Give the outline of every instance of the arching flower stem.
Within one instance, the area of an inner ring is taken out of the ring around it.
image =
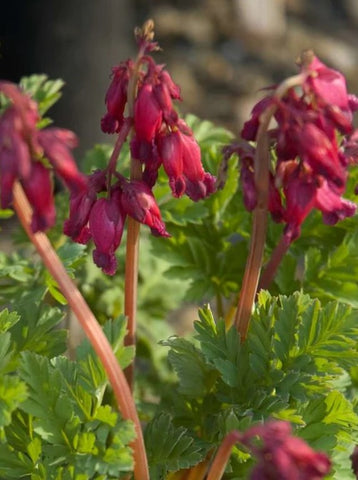
[[[133,442],[134,468],[134,479],[139,480],[149,480],[148,466],[141,426],[132,395],[124,374],[115,356],[109,343],[96,319],[76,286],[69,276],[46,235],[42,232],[32,233],[31,226],[32,209],[21,186],[18,182],[14,184],[13,195],[13,202],[15,210],[22,225],[49,272],[57,282],[70,307],[76,316],[89,340],[102,363],[114,392],[120,411],[124,419],[133,421],[136,432],[136,438]]]
[[[234,323],[239,333],[242,343],[246,338],[251,314],[256,295],[262,262],[266,238],[268,211],[269,179],[269,147],[267,131],[271,120],[277,108],[276,101],[269,105],[260,116],[260,122],[256,138],[256,150],[254,163],[255,177],[255,183],[257,195],[257,203],[253,213],[253,223],[249,254],[246,265],[236,313]],[[273,96],[274,100],[278,100],[291,88],[297,85],[302,85],[306,75],[304,74],[298,74],[287,79],[278,86]]]

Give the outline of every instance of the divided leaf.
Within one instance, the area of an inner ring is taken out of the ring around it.
[[[175,427],[169,415],[164,413],[157,416],[148,424],[145,433],[145,439],[146,447],[150,469],[150,478],[153,480],[159,480],[163,479],[168,471],[177,471],[181,469],[185,469],[197,464],[203,459],[207,450],[208,446],[192,437],[185,427]]]

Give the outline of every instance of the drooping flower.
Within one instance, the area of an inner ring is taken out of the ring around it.
[[[33,208],[33,216],[31,225],[34,232],[47,229],[53,225],[55,220],[55,213],[50,172],[42,162],[45,156],[53,167],[55,172],[64,182],[71,191],[78,191],[86,188],[86,179],[78,170],[71,151],[77,144],[76,136],[71,131],[55,128],[37,129],[37,123],[40,118],[36,103],[15,85],[7,82],[0,81],[0,91],[11,101],[0,118],[0,176],[1,204],[2,208],[10,207],[12,200],[12,191],[14,183],[17,179],[21,183]]]
[[[140,88],[135,102],[134,117],[134,126],[137,140],[148,142],[149,144],[153,142],[155,137],[158,132],[162,122],[162,110],[159,105],[153,92],[153,85],[146,83]]]
[[[187,125],[182,120],[179,124],[181,129],[162,136],[158,140],[158,152],[163,164],[164,169],[169,178],[169,183],[174,197],[181,197],[185,192],[194,202],[206,197],[215,191],[215,178],[209,173],[204,171],[201,161],[201,155],[200,148]],[[183,130],[190,133],[189,134],[181,132]]]
[[[129,60],[112,69],[112,80],[105,97],[106,112],[101,121],[102,130],[107,133],[119,133],[114,153],[118,152],[131,131],[130,150],[135,179],[127,179],[117,170],[116,157],[112,157],[107,169],[103,171],[105,177],[104,186],[93,192],[90,182],[84,191],[71,196],[70,217],[65,224],[65,232],[78,242],[87,242],[92,234],[91,221],[93,209],[100,211],[105,209],[107,204],[97,196],[105,192],[110,199],[113,188],[120,193],[120,208],[123,213],[150,227],[152,234],[167,237],[168,233],[152,191],[157,181],[159,169],[162,165],[169,178],[169,184],[174,198],[187,194],[194,202],[206,197],[215,191],[215,178],[204,170],[201,161],[201,152],[191,130],[179,116],[173,102],[181,99],[179,86],[175,84],[164,65],[158,65],[149,54],[159,48],[153,40],[153,22],[149,21],[140,29],[136,29],[136,37],[139,51],[135,62]],[[108,261],[109,267],[103,267],[104,271],[112,270],[114,264],[112,254],[98,257],[100,251],[98,246],[96,252],[97,263]],[[101,248],[108,253],[109,246]]]
[[[275,126],[269,130],[268,134],[275,157],[270,174],[269,208],[275,220],[286,222],[285,233],[286,238],[290,243],[299,236],[302,223],[309,213],[315,208],[321,210],[324,223],[332,224],[355,214],[356,205],[342,198],[346,186],[348,174],[347,166],[358,159],[358,150],[353,130],[352,117],[358,106],[358,98],[348,94],[344,77],[341,73],[324,65],[312,52],[304,52],[301,59],[300,89],[291,87],[279,98],[275,96],[273,88],[270,87],[270,93],[253,108],[250,120],[245,123],[241,135],[247,141],[255,141],[261,117],[268,107],[274,109]],[[248,149],[245,143],[237,149],[241,162],[241,180],[244,194],[245,204],[250,210],[255,203],[254,162],[249,160],[245,154]]]
[[[9,107],[0,118],[0,174],[1,208],[7,208],[11,205],[12,199],[12,189],[14,183],[17,177],[27,178],[31,170],[31,158],[28,146],[22,134],[21,125],[21,121],[14,107]]]
[[[201,154],[199,146],[192,134],[188,135],[182,133],[181,137],[183,152],[183,173],[186,180],[186,188],[185,192],[193,201],[197,201],[206,197],[215,191],[215,178],[209,173],[204,171],[201,161]]]
[[[95,249],[93,252],[93,259],[96,265],[102,268],[103,271],[109,275],[113,275],[117,267],[117,261],[115,256],[115,252],[119,245],[122,237],[125,219],[125,214],[121,206],[121,191],[116,189],[111,192],[110,198],[99,198],[95,203],[91,209],[89,217],[89,229],[95,245]]]
[[[68,130],[56,128],[47,128],[38,132],[38,141],[42,148],[46,157],[50,162],[54,168],[57,174],[71,191],[80,191],[86,188],[86,181],[84,175],[80,174],[74,159],[70,150],[77,146],[77,138],[75,134]]]
[[[120,183],[122,191],[121,203],[124,212],[139,222],[148,225],[154,235],[166,237],[170,236],[166,229],[161,217],[161,213],[151,190],[143,181],[133,180],[129,181],[123,181]]]
[[[180,132],[177,130],[164,135],[163,135],[158,138],[158,152],[162,162],[165,171],[169,179],[169,185],[174,197],[179,197],[183,195],[186,189],[185,180],[183,177],[183,146]]]
[[[32,162],[30,174],[22,181],[22,184],[27,197],[32,207],[33,211],[31,226],[33,232],[43,231],[55,225],[55,217],[56,215],[53,198],[53,189],[49,170],[45,168],[41,162]]]
[[[355,474],[356,478],[358,478],[358,444],[354,449],[350,457],[352,466],[353,473]]]
[[[88,226],[89,217],[92,208],[97,198],[97,194],[102,191],[106,191],[106,176],[104,172],[99,169],[92,174],[88,176],[86,188],[79,191],[72,192],[70,198],[70,208],[69,217],[64,224],[64,233],[70,237],[76,242],[82,244],[86,244],[92,236]]]
[[[312,51],[307,51],[302,53],[301,64],[301,71],[308,74],[303,84],[303,88],[306,95],[314,95],[315,99],[320,103],[322,107],[335,108],[347,115],[352,121],[352,107],[354,102],[351,101],[347,91],[346,81],[343,75],[338,71],[328,67],[324,64],[314,55]]]
[[[254,166],[255,148],[248,143],[242,141],[242,143],[226,146],[223,150],[225,162],[227,162],[234,153],[237,154],[240,159],[240,182],[243,195],[243,200],[245,207],[248,211],[253,211],[257,204],[257,195],[254,176]],[[273,219],[277,222],[281,222],[284,217],[284,210],[279,190],[276,185],[277,175],[276,180],[270,171],[269,178],[269,188],[268,209]]]
[[[201,161],[201,152],[191,130],[179,116],[174,107],[173,101],[180,100],[180,88],[176,85],[163,65],[157,65],[151,57],[144,55],[141,60],[146,69],[137,71],[137,93],[134,100],[133,117],[133,137],[130,143],[131,156],[140,161],[144,166],[143,179],[151,189],[154,185],[158,176],[158,171],[162,164],[169,178],[169,184],[174,197],[179,197],[186,193],[194,202],[203,199],[215,191],[215,178],[210,174],[204,171]],[[102,120],[102,129],[109,133],[119,132],[117,127],[123,122],[124,103],[127,99],[128,79],[133,71],[133,63],[125,62],[112,71],[114,76],[106,96],[107,113]],[[141,48],[147,51],[153,50],[149,45],[141,44]]]
[[[259,461],[252,471],[250,477],[251,480],[272,480],[276,479],[285,480],[318,480],[324,478],[329,472],[332,464],[326,454],[312,450],[302,439],[292,436],[291,426],[288,422],[280,421],[270,421],[260,425],[255,425],[242,434],[240,442],[247,447],[256,458]],[[256,442],[260,438],[260,443]]]
[[[101,121],[101,128],[104,133],[114,133],[119,131],[123,123],[123,119],[125,107],[127,101],[129,76],[133,63],[130,59],[126,62],[122,62],[119,66],[114,67],[112,70],[112,81],[107,91],[105,98],[105,103],[107,108],[107,112],[103,117]]]

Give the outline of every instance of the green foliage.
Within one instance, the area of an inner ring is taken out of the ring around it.
[[[324,225],[319,212],[312,212],[303,224],[301,237],[291,245],[288,253],[281,264],[272,289],[274,293],[290,294],[301,288],[312,296],[318,298],[323,302],[337,300],[357,308],[357,278],[358,266],[357,235],[358,219],[357,215],[333,226]],[[277,243],[281,228],[269,228],[269,233],[267,259],[272,249]],[[347,193],[347,197],[354,197],[350,192],[352,185]]]
[[[186,301],[207,301],[214,297],[228,297],[238,289],[238,282],[242,275],[247,253],[247,230],[249,215],[244,211],[240,197],[237,191],[238,170],[234,160],[229,166],[227,182],[224,188],[211,197],[195,204],[186,197],[175,199],[171,198],[167,184],[167,178],[161,174],[159,178],[159,184],[155,192],[169,231],[173,236],[169,239],[152,239],[153,251],[155,255],[164,257],[171,263],[165,275],[171,280],[180,279],[187,280]],[[193,115],[189,115],[186,119],[200,145],[204,167],[214,174],[217,173],[222,155],[221,148],[232,139],[232,133],[222,128],[218,128],[208,121],[203,122]]]
[[[183,299],[200,303],[214,298],[219,317],[224,316],[224,308],[238,292],[247,257],[251,217],[242,204],[237,158],[229,161],[225,186],[213,196],[195,204],[188,198],[173,199],[162,168],[155,191],[171,239],[150,237],[146,228],[142,228],[139,284],[136,394],[142,421],[146,422],[145,439],[152,480],[168,479],[171,473],[194,466],[213,453],[227,433],[234,429],[242,431],[271,417],[291,421],[296,433],[316,448],[328,452],[335,464],[330,479],[352,478],[348,458],[358,437],[358,406],[357,239],[357,217],[350,218],[334,227],[323,225],[319,213],[312,213],[304,223],[300,239],[293,243],[278,272],[271,293],[261,292],[257,301],[247,341],[243,345],[235,328],[226,328],[224,320],[216,319],[208,307],[201,308],[193,337],[188,339],[174,336],[165,319],[169,311],[179,307]],[[101,364],[87,339],[77,348],[75,361],[65,356],[67,333],[63,328],[66,302],[57,285],[39,262],[22,233],[17,233],[18,250],[10,255],[0,253],[0,390],[0,480],[107,480],[124,477],[134,468],[130,445],[135,431],[113,408],[113,395]],[[115,279],[104,276],[92,263],[90,248],[72,243],[62,235],[62,225],[68,209],[68,195],[59,192],[56,199],[58,223],[49,235],[69,274],[75,278],[100,322],[122,368],[130,364],[134,355],[133,348],[124,347],[125,320],[122,316],[125,260],[124,245],[118,251],[119,272]],[[229,131],[190,115],[186,119],[200,145],[204,167],[216,176],[219,169],[222,147],[233,139]],[[21,85],[38,103],[41,116],[59,99],[63,82],[38,75],[23,79]],[[248,478],[253,459],[237,445],[234,449],[224,479]],[[111,145],[96,145],[81,161],[86,174],[106,166],[112,150]],[[275,247],[282,232],[282,226],[269,222],[265,262]],[[129,164],[129,146],[125,144],[119,159],[126,174]],[[356,179],[350,181],[347,197],[352,198]],[[40,129],[50,123],[49,118],[41,118]],[[11,212],[2,209],[0,218],[7,219]],[[6,107],[3,96],[0,105]]]
[[[26,335],[26,342],[20,333],[25,331],[29,319],[38,313],[34,305],[25,317],[4,310],[0,315],[0,366],[1,370],[0,381],[0,478],[5,480],[23,478],[44,480],[51,479],[113,479],[133,469],[132,453],[129,444],[134,439],[134,429],[130,422],[123,421],[117,412],[105,401],[107,384],[102,366],[87,341],[79,347],[77,362],[71,361],[64,356],[54,356],[53,342],[43,342],[46,335],[58,336],[58,331],[54,331],[55,324],[63,317],[57,314],[57,309],[47,309],[39,321],[32,320],[31,335]],[[132,360],[133,350],[122,345],[125,331],[124,317],[105,324],[104,330],[123,368]]]
[[[289,421],[296,425],[296,433],[310,442],[314,447],[333,454],[343,450],[347,460],[358,434],[358,413],[353,402],[346,398],[347,382],[340,381],[358,361],[358,333],[357,314],[348,306],[332,302],[322,306],[318,300],[313,300],[307,295],[296,293],[292,296],[271,297],[267,292],[261,292],[247,341],[241,345],[236,330],[232,327],[227,330],[223,321],[215,322],[210,310],[206,307],[199,312],[200,320],[195,323],[196,336],[192,341],[176,338],[170,339],[163,344],[170,346],[168,359],[178,376],[178,391],[181,396],[169,394],[164,403],[176,422],[180,423],[205,441],[217,443],[233,428],[242,429],[255,422],[272,417]],[[240,479],[248,467],[242,452],[236,449],[231,463],[235,473]],[[336,479],[340,478],[340,465],[336,465]]]
[[[0,252],[0,280],[2,287],[0,293],[0,302],[4,304],[10,303],[16,306],[23,303],[23,299],[27,294],[42,301],[46,294],[49,294],[63,306],[66,302],[59,290],[56,282],[49,274],[43,265],[37,258],[32,255],[32,248],[26,245],[19,251],[10,255]],[[83,263],[86,253],[86,246],[75,244],[62,237],[57,248],[57,252],[65,267],[70,276],[74,277],[74,271]]]
[[[316,248],[313,247],[309,249],[305,257],[305,272],[304,285],[307,291],[318,298],[329,299],[336,299],[358,308],[358,288],[357,284],[358,266],[358,236],[356,232],[352,233],[348,232],[344,237],[341,243],[326,255]]]
[[[47,111],[47,110],[57,102],[61,96],[61,90],[65,83],[60,79],[52,80],[48,80],[48,76],[43,74],[44,75],[32,75],[28,77],[23,77],[20,82],[20,87],[34,99],[37,103],[39,112],[42,117]],[[48,118],[42,118],[38,126],[42,128],[53,122]]]
[[[13,312],[10,313],[6,308],[0,312],[0,429],[11,423],[11,416],[14,410],[26,399],[27,395],[26,386],[18,377],[13,375],[14,368],[16,364],[16,351],[13,346],[10,332],[14,326],[19,321],[19,317]]]
[[[105,169],[109,161],[113,148],[113,146],[109,144],[96,144],[91,150],[87,151],[82,160],[81,164],[83,171],[87,174],[91,174],[94,170],[99,169]],[[121,157],[122,160],[122,154]]]
[[[10,209],[0,209],[0,218],[1,220],[11,218],[13,216],[14,212]]]
[[[172,420],[168,414],[158,414],[148,425],[145,432],[146,447],[150,469],[150,476],[151,480],[159,480],[163,479],[168,471],[177,471],[181,469],[185,469],[197,464],[203,457],[208,450],[208,446],[192,437],[184,427],[174,427]]]

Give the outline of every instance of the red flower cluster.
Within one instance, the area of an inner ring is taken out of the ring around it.
[[[126,216],[129,215],[139,222],[148,225],[154,235],[169,236],[162,221],[160,212],[150,188],[142,181],[129,181],[117,173],[117,180],[107,192],[107,172],[97,171],[89,176],[87,190],[72,194],[70,201],[70,216],[64,225],[64,233],[79,243],[86,243],[92,238],[96,247],[93,253],[94,262],[107,274],[113,275],[117,267],[115,252],[121,241]],[[97,196],[101,191],[109,193],[106,198]]]
[[[7,208],[11,205],[13,184],[16,180],[20,181],[33,208],[33,214],[31,227],[34,232],[47,229],[55,224],[55,211],[52,190],[51,172],[44,164],[45,158],[49,161],[55,172],[72,192],[80,192],[86,188],[86,179],[79,172],[70,150],[77,145],[77,139],[71,131],[55,128],[38,129],[36,125],[40,118],[36,104],[16,86],[7,82],[0,82],[0,90],[11,102],[0,118],[0,174],[1,208]]]
[[[173,81],[163,65],[157,65],[150,56],[144,55],[141,60],[142,66],[145,66],[145,71],[141,70],[138,75],[137,93],[134,105],[134,136],[131,142],[131,152],[133,157],[139,160],[145,167],[143,175],[143,179],[151,189],[155,184],[161,164],[169,178],[169,183],[174,197],[179,197],[186,193],[192,200],[197,201],[213,193],[216,179],[202,168],[200,149],[188,125],[179,117],[173,106],[172,100],[180,100],[180,89]],[[113,78],[106,96],[107,112],[101,122],[102,130],[107,133],[118,132],[123,124],[124,113],[128,96],[129,79],[133,74],[134,64],[129,60],[112,69]]]
[[[205,197],[214,191],[215,178],[203,170],[200,149],[194,138],[191,129],[178,116],[171,101],[180,99],[179,87],[174,83],[163,65],[157,65],[148,54],[157,48],[150,31],[138,36],[139,55],[136,62],[129,60],[112,69],[112,80],[105,98],[107,111],[101,121],[102,130],[107,133],[117,133],[125,141],[131,126],[133,134],[130,146],[132,156],[144,166],[142,180],[127,180],[118,172],[111,161],[106,171],[97,171],[89,177],[87,191],[71,195],[70,216],[65,225],[64,232],[76,241],[84,244],[92,237],[95,243],[94,262],[108,274],[114,274],[117,266],[115,252],[121,240],[126,214],[139,222],[148,225],[154,235],[169,236],[162,221],[160,211],[151,190],[158,178],[158,170],[162,165],[169,178],[169,183],[174,196],[179,197],[186,193],[192,200],[196,201]],[[106,192],[106,199],[98,195]]]
[[[355,446],[355,447],[350,457],[353,472],[355,475],[357,479],[358,477],[358,446]]]
[[[312,450],[302,439],[292,436],[291,427],[288,422],[280,421],[270,421],[265,424],[253,426],[244,433],[240,435],[240,442],[248,448],[253,455],[257,458],[258,462],[251,473],[250,480],[318,480],[324,478],[330,471],[331,463],[326,454]]]
[[[345,80],[342,74],[326,66],[315,57],[312,52],[305,52],[302,57],[299,89],[289,87],[281,99],[272,94],[266,97],[257,104],[252,111],[251,119],[245,123],[241,135],[246,141],[255,141],[261,116],[267,108],[271,107],[275,109],[274,117],[277,125],[268,132],[277,160],[270,181],[270,192],[269,209],[275,220],[286,223],[285,235],[288,242],[292,242],[299,236],[302,223],[312,209],[317,208],[322,212],[324,223],[333,224],[355,213],[356,204],[342,198],[347,179],[347,167],[357,156],[357,145],[355,140],[348,141],[347,137],[353,132],[352,117],[354,111],[358,109],[358,99],[347,93]],[[245,198],[250,198],[250,202],[245,202],[247,209],[254,209],[256,202],[256,193],[254,185],[254,148],[240,146],[239,153],[242,157],[242,184]]]

